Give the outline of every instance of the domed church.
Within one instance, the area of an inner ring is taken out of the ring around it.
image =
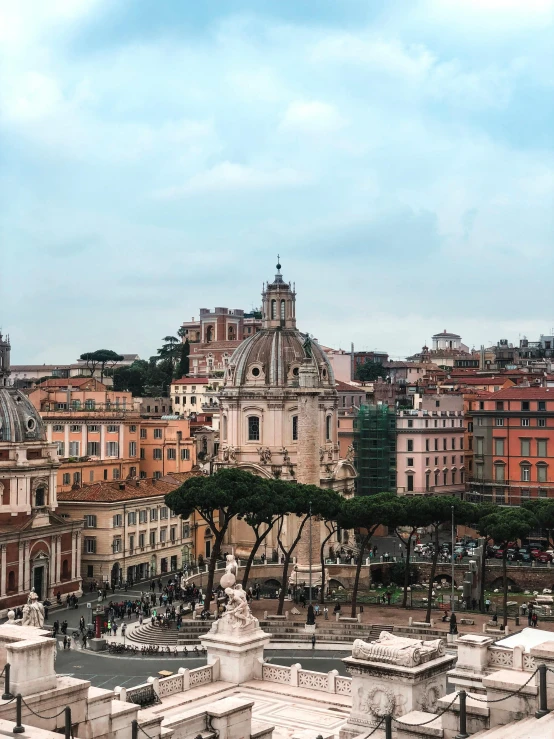
[[[351,461],[340,459],[338,439],[338,399],[332,367],[323,350],[307,333],[301,333],[296,327],[296,294],[294,286],[284,281],[279,262],[274,280],[264,285],[262,296],[262,329],[244,341],[234,352],[227,367],[224,387],[220,395],[220,447],[217,467],[237,466],[267,478],[277,478],[336,490],[346,495],[353,494],[356,473]],[[239,554],[249,551],[251,535],[242,523],[237,521],[229,536],[229,544],[235,544]],[[301,562],[306,559],[307,553],[302,541],[295,553]],[[312,549],[319,551],[319,535]]]
[[[48,598],[52,600],[57,592],[64,594],[81,592],[80,554],[82,522],[66,520],[54,512],[57,506],[56,478],[59,461],[55,444],[48,443],[41,417],[24,393],[10,384],[10,341],[0,333],[0,616],[5,615],[8,609],[25,604],[29,593],[33,587],[41,600]]]

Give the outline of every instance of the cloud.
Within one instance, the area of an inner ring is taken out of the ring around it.
[[[281,130],[311,134],[329,133],[337,131],[345,126],[347,122],[340,114],[333,105],[318,101],[298,101],[290,104],[285,113],[280,125]]]
[[[271,190],[275,189],[302,186],[310,180],[305,174],[290,168],[262,169],[242,165],[225,161],[203,172],[196,174],[189,178],[184,185],[166,188],[157,191],[154,196],[160,199],[176,199],[188,196],[224,192]]]

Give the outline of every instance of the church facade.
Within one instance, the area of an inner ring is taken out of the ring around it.
[[[352,461],[340,458],[338,438],[338,397],[332,367],[323,349],[307,334],[300,333],[296,325],[296,295],[294,286],[284,281],[279,263],[274,281],[265,285],[262,294],[262,329],[244,341],[233,353],[226,371],[225,384],[220,394],[220,448],[216,467],[237,466],[264,477],[281,479],[335,490],[347,496],[353,493],[356,474]],[[247,526],[238,521],[231,530],[228,542],[235,544],[239,555],[246,553],[252,544]],[[285,537],[290,540],[293,535],[294,522],[290,519]],[[298,558],[305,559],[305,547],[299,545]],[[314,550],[319,551],[319,530],[315,538]],[[330,547],[337,543],[330,540]]]
[[[38,412],[22,392],[10,385],[10,339],[0,336],[0,615],[5,614],[8,609],[24,604],[31,589],[35,590],[41,600],[55,598],[56,594],[80,593],[81,583],[80,566],[82,521],[69,521],[57,514],[56,480],[59,463],[56,444],[47,443],[45,430]]]

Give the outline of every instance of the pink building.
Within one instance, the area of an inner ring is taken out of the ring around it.
[[[424,395],[421,410],[409,410],[399,411],[397,415],[397,493],[402,494],[454,494],[462,492],[465,488],[463,396],[456,394]]]

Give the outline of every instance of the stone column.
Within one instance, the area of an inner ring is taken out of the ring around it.
[[[20,542],[18,546],[18,553],[19,557],[18,562],[18,593],[23,592],[24,572],[24,545]]]
[[[1,545],[1,562],[0,585],[0,596],[3,597],[6,595],[6,545]]]
[[[61,557],[62,543],[62,539],[61,535],[56,536],[57,542],[57,546],[55,568],[55,581],[58,583],[61,579]]]
[[[321,432],[319,421],[319,394],[317,369],[312,359],[304,359],[299,371],[298,410],[298,433],[296,477],[299,483],[320,486],[320,464],[319,453]],[[310,538],[310,521],[308,520],[304,527],[301,539],[294,553],[299,564],[304,565],[309,564]],[[312,562],[315,566],[319,566],[320,532],[320,527],[318,522],[312,518]],[[289,518],[290,525],[297,526],[297,522]]]
[[[78,531],[77,538],[77,561],[76,574],[77,578],[81,578],[81,567],[82,545],[82,533]]]
[[[25,575],[24,580],[23,591],[30,590],[32,586],[32,569],[30,561],[30,542],[26,541],[24,544],[25,549],[24,554]]]

